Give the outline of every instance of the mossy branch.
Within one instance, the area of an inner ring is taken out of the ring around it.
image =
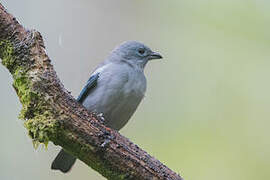
[[[181,180],[182,178],[176,173],[171,170],[124,137],[119,134],[118,132],[104,126],[99,118],[95,114],[87,112],[64,88],[57,76],[46,53],[42,37],[39,32],[26,30],[12,15],[8,13],[0,2],[0,56],[2,63],[10,72],[14,80],[13,86],[23,107],[19,117],[24,120],[25,126],[35,145],[39,143],[43,143],[47,145],[49,141],[61,146],[67,151],[87,164],[108,179],[160,179]]]

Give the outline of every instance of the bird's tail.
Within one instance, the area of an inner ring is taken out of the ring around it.
[[[59,170],[64,173],[67,173],[72,167],[76,160],[76,158],[66,152],[62,149],[58,154],[52,163],[51,168],[51,169],[55,170]]]

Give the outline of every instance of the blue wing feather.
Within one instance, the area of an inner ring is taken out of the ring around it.
[[[81,103],[82,103],[92,89],[96,87],[98,78],[99,78],[99,73],[96,74],[91,76],[87,82],[87,83],[82,90],[77,99],[78,102]]]

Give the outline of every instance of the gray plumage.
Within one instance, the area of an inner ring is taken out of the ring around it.
[[[158,53],[154,52],[142,43],[134,41],[129,41],[122,44],[112,51],[108,58],[95,69],[79,96],[78,95],[77,101],[81,103],[87,109],[92,112],[102,113],[105,119],[105,124],[109,127],[119,131],[128,121],[135,111],[144,96],[146,89],[146,79],[144,73],[144,68],[148,61],[154,59],[160,59],[163,57]],[[75,162],[76,158],[70,155],[63,150],[62,149],[53,162],[51,168],[53,169],[57,169],[65,173],[69,171]]]

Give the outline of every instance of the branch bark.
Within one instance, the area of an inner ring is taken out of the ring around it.
[[[34,144],[42,143],[46,144],[50,141],[56,145],[60,145],[68,152],[78,158],[108,179],[158,179],[183,180],[180,176],[171,170],[156,159],[148,154],[116,131],[106,127],[102,122],[102,118],[95,114],[89,112],[77,102],[68,92],[64,87],[58,78],[54,70],[46,53],[42,37],[39,32],[32,30],[27,30],[10,14],[5,9],[0,2],[0,57],[4,66],[9,70],[13,77],[14,81],[13,85],[23,106],[20,114],[20,118],[25,120],[24,123],[30,136],[33,140]]]

